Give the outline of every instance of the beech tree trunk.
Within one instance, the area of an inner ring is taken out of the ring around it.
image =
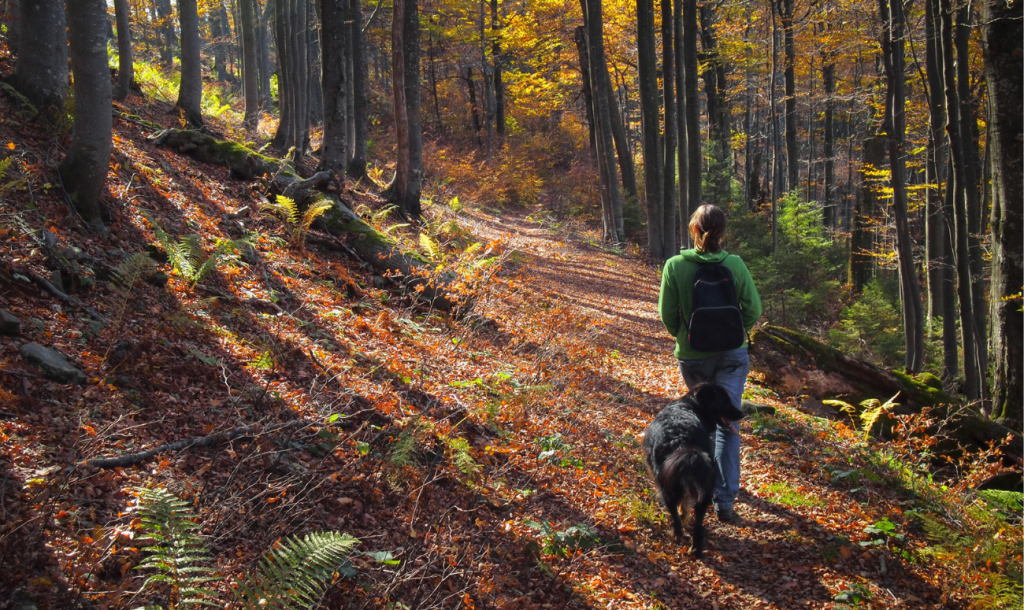
[[[126,99],[133,79],[132,43],[127,0],[115,0],[115,14],[117,25],[118,49],[118,59],[119,63],[117,87],[114,98],[120,100]]]
[[[700,137],[700,113],[698,93],[698,58],[697,47],[698,27],[697,0],[684,0],[683,27],[683,53],[685,65],[684,75],[685,83],[686,140],[687,150],[687,182],[686,186],[688,190],[686,218],[680,219],[685,223],[689,216],[702,202],[702,153]],[[682,238],[684,243],[689,243],[688,233],[684,230]]]
[[[495,128],[498,135],[502,137],[505,133],[505,112],[504,89],[502,73],[502,65],[503,59],[500,41],[500,25],[498,11],[498,0],[490,0],[491,14],[492,46],[493,80],[495,104]]]
[[[659,139],[660,112],[657,98],[658,94],[653,0],[636,0],[637,20],[638,69],[641,110],[645,190],[647,213],[648,245],[652,258],[661,261],[675,254],[663,248],[663,233],[671,231],[674,235],[675,227],[664,225],[661,174],[662,160]]]
[[[258,53],[253,0],[238,0],[240,6],[241,28],[243,89],[245,105],[244,124],[246,130],[252,132],[258,124],[260,103],[259,98],[258,71]]]
[[[109,167],[112,135],[112,92],[108,64],[106,27],[108,23],[105,0],[71,0],[68,4],[70,50],[74,81],[75,108],[71,147],[60,167],[60,175],[75,207],[87,222],[95,226],[102,224],[103,209],[100,200]]]
[[[667,258],[673,256],[675,248],[670,246],[668,234],[671,232],[673,243],[675,235],[674,212],[669,222],[669,213],[675,211],[676,191],[677,124],[676,107],[677,95],[674,76],[676,75],[675,61],[676,57],[675,46],[682,41],[674,40],[675,28],[675,19],[673,13],[673,0],[660,0],[661,4],[662,61],[664,120],[663,152],[661,156],[664,162],[662,168],[662,207],[664,232],[662,248]]]
[[[211,10],[208,16],[208,22],[214,59],[214,72],[219,83],[227,80],[227,41],[230,37],[230,33],[227,27],[227,15],[222,2],[218,4],[217,11]]]
[[[936,11],[940,16],[942,60],[947,115],[946,132],[949,143],[953,169],[953,178],[950,187],[953,193],[955,228],[954,255],[956,261],[958,298],[959,297],[965,395],[970,401],[981,398],[981,380],[979,375],[976,345],[971,276],[970,271],[966,190],[966,174],[959,111],[959,98],[956,82],[953,41],[953,18],[950,0],[938,0],[940,10]]]
[[[574,40],[577,47],[579,57],[581,74],[581,91],[584,99],[585,111],[587,122],[590,147],[596,153],[597,148],[596,139],[596,127],[594,115],[593,94],[592,80],[590,74],[590,62],[586,39],[586,31],[584,26],[577,26],[574,31]],[[470,101],[476,113],[475,98],[471,80],[467,80],[470,91]],[[474,114],[474,127],[479,139],[479,122]],[[472,69],[467,68],[467,73]]]
[[[873,265],[871,230],[874,214],[878,204],[877,185],[878,179],[870,177],[870,173],[882,167],[885,162],[885,140],[876,133],[865,138],[862,144],[863,157],[852,222],[848,280],[854,291],[859,293],[867,285],[871,278]]]
[[[178,0],[179,21],[181,32],[181,73],[179,95],[176,104],[184,113],[186,121],[193,127],[201,127],[203,123],[201,104],[202,98],[202,76],[200,60],[200,51],[199,22],[197,0]]]
[[[797,188],[799,177],[799,164],[796,119],[795,68],[796,57],[794,35],[794,0],[779,0],[778,7],[782,24],[784,40],[784,76],[785,98],[785,133],[787,164],[787,183],[783,190],[791,190]]]
[[[420,198],[422,163],[422,141],[420,115],[419,72],[419,32],[418,7],[415,0],[395,0],[392,27],[392,63],[395,122],[398,143],[397,170],[390,192],[389,200],[397,204],[403,215],[408,218],[417,218],[421,215]]]
[[[835,130],[834,126],[835,90],[835,71],[834,54],[829,53],[823,62],[822,69],[823,83],[826,97],[825,101],[824,124],[824,208],[823,221],[828,231],[832,233],[835,229],[838,216],[836,208],[834,167],[835,163]]]
[[[162,45],[160,49],[161,63],[166,67],[170,67],[173,62],[173,53],[176,41],[174,23],[174,16],[170,0],[154,0],[155,9],[159,22],[158,27],[162,40]]]
[[[350,149],[350,159],[348,167],[348,175],[357,180],[366,176],[367,150],[367,108],[366,85],[368,72],[366,51],[363,37],[362,12],[360,0],[349,0],[349,19],[351,30],[352,97],[351,115],[353,123],[353,133],[354,141]]]
[[[678,252],[676,223],[678,226],[679,238],[684,245],[689,245],[689,233],[686,227],[689,218],[691,206],[689,202],[689,152],[687,118],[689,104],[699,104],[698,100],[688,101],[686,93],[686,60],[684,50],[683,18],[684,9],[683,0],[674,0],[673,5],[674,15],[673,32],[675,56],[675,89],[677,93],[676,106],[676,125],[677,151],[675,160],[678,166],[677,171],[678,177],[677,201],[664,200],[663,205],[664,223],[667,228],[664,237],[663,248],[666,253],[666,259]]]
[[[1024,393],[1024,315],[1022,311],[1021,287],[1024,283],[1024,253],[1021,203],[1024,199],[1021,169],[1024,158],[1020,136],[1024,129],[1020,104],[1024,96],[1022,57],[1019,44],[1024,36],[1022,5],[1019,1],[1009,5],[1001,0],[986,0],[983,4],[982,32],[985,51],[985,73],[990,103],[988,143],[991,160],[993,201],[991,218],[993,255],[991,289],[991,304],[993,369],[992,416],[1003,419],[1016,430],[1021,430]]]
[[[12,80],[15,88],[39,108],[52,107],[62,108],[68,85],[68,61],[66,20],[63,2],[56,0],[20,0],[19,51]],[[105,24],[101,32],[107,32]]]
[[[887,92],[884,119],[887,135],[893,207],[896,226],[898,259],[902,301],[905,339],[905,364],[907,372],[918,373],[924,369],[924,337],[923,314],[908,217],[904,159],[905,121],[905,67],[904,42],[905,20],[901,0],[879,0],[879,14],[883,26],[881,43],[886,75]]]
[[[318,0],[320,17],[322,25],[322,59],[321,63],[324,113],[323,128],[323,137],[319,170],[343,174],[348,160],[347,150],[348,140],[348,115],[346,72],[349,27],[345,23],[349,11],[348,0]]]

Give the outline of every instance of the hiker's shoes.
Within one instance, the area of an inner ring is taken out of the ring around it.
[[[731,507],[716,507],[715,512],[719,521],[734,525],[739,525],[742,521],[742,520],[735,510]]]

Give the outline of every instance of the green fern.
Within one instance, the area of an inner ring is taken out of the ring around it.
[[[117,279],[117,283],[123,292],[129,293],[134,285],[139,281],[152,273],[156,270],[156,263],[149,255],[142,253],[136,253],[123,261],[114,272]]]
[[[326,588],[325,583],[333,582],[334,578],[354,574],[347,557],[359,541],[350,535],[333,532],[307,534],[302,538],[293,537],[285,540],[263,556],[259,564],[259,575],[245,579],[236,590],[238,601],[247,609],[259,610],[304,608],[316,605]]]
[[[898,395],[898,393],[883,404],[877,399],[871,399],[863,401],[860,405],[866,409],[860,416],[862,423],[862,429],[865,441],[868,437],[871,430],[880,417],[884,414],[889,412],[899,404],[894,402]]]
[[[274,202],[267,202],[262,207],[266,210],[279,216],[285,223],[291,235],[292,243],[300,247],[304,245],[309,229],[315,220],[333,207],[333,203],[327,199],[317,199],[310,204],[304,213],[300,212],[299,206],[294,200],[279,194]]]
[[[399,467],[406,466],[413,466],[418,464],[420,449],[421,436],[423,431],[423,427],[419,419],[415,418],[403,429],[398,438],[392,445],[390,449],[388,458],[391,464]]]
[[[33,116],[38,115],[38,109],[22,94],[12,86],[6,83],[0,82],[0,88],[14,99],[19,107],[19,110]]]
[[[143,582],[142,590],[147,589],[160,582],[169,588],[168,603],[170,609],[220,605],[214,599],[215,593],[202,585],[216,579],[208,575],[215,571],[207,565],[212,560],[198,531],[201,527],[193,521],[194,517],[187,504],[163,488],[140,488],[136,490],[140,499],[139,514],[145,537],[155,543],[145,549],[150,555],[136,568],[157,570]],[[146,606],[152,608],[160,606]]]
[[[432,261],[438,261],[443,253],[440,244],[427,233],[420,233],[419,242],[421,247]]]
[[[188,235],[178,241],[166,233],[149,212],[143,210],[142,214],[150,223],[158,240],[165,251],[174,269],[193,286],[204,279],[210,273],[219,266],[221,262],[236,252],[241,248],[250,244],[248,237],[236,240],[217,240],[214,251],[207,255],[202,246],[200,236],[195,234]]]
[[[14,157],[10,156],[0,161],[0,181],[3,180],[13,161]]]
[[[470,444],[465,438],[459,437],[453,438],[445,438],[444,441],[448,450],[449,458],[454,466],[465,475],[472,475],[480,470],[480,466],[472,457],[469,452],[470,448]]]

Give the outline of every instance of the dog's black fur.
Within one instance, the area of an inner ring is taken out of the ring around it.
[[[742,412],[733,405],[726,391],[717,385],[703,384],[695,388],[681,399],[666,406],[654,419],[646,430],[643,444],[647,464],[654,476],[661,494],[663,502],[669,513],[674,533],[677,538],[682,538],[682,524],[679,513],[680,504],[685,518],[691,505],[695,512],[690,552],[699,557],[703,554],[705,538],[704,518],[713,496],[717,472],[714,455],[714,441],[712,434],[718,425],[725,425],[723,418],[732,421],[742,419]]]

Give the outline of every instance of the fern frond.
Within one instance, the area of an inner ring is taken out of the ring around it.
[[[13,161],[14,157],[10,156],[0,161],[0,181],[3,180]]]
[[[141,279],[152,273],[156,268],[156,264],[151,257],[143,253],[137,253],[124,260],[113,273],[116,275],[118,284],[124,292],[129,292],[134,285]]]
[[[333,202],[328,199],[317,199],[310,204],[303,215],[301,223],[296,227],[295,234],[295,239],[299,247],[303,245],[309,229],[315,220],[333,207]]]
[[[399,467],[418,464],[419,451],[419,439],[421,431],[421,425],[418,419],[415,419],[406,426],[390,449],[389,456],[389,461],[394,465]]]
[[[0,88],[14,98],[21,110],[34,116],[34,115],[38,114],[38,110],[29,100],[29,99],[12,86],[6,83],[0,82]]]
[[[385,220],[390,213],[394,211],[399,209],[397,205],[392,204],[387,206],[383,208],[377,212],[372,214],[372,218],[373,224],[378,225]]]
[[[298,224],[299,214],[298,204],[292,199],[282,195],[278,195],[275,202],[268,202],[263,204],[262,208],[279,215],[291,228]]]
[[[240,249],[250,243],[247,237],[235,240],[218,240],[215,250],[206,259],[195,273],[195,275],[192,279],[193,283],[197,283],[203,279],[218,266],[225,259],[236,253]]]
[[[421,233],[419,237],[419,242],[421,247],[427,254],[430,259],[435,261],[440,258],[441,250],[440,244],[429,235],[425,233]]]
[[[201,586],[217,579],[211,576],[215,572],[208,565],[212,560],[202,537],[197,533],[200,528],[189,505],[164,488],[137,488],[136,493],[140,498],[138,511],[142,530],[142,537],[155,543],[145,548],[148,557],[135,569],[151,569],[157,571],[144,581],[143,590],[161,582],[169,586],[170,606],[182,608],[219,605],[214,600],[216,593]]]
[[[447,447],[452,464],[460,471],[464,474],[471,475],[479,471],[480,467],[478,463],[473,459],[469,452],[470,448],[469,442],[465,438],[459,437],[454,438],[446,438],[445,443]]]
[[[335,532],[310,533],[303,537],[290,537],[266,553],[259,563],[257,576],[246,578],[235,591],[238,600],[244,608],[255,610],[288,609],[312,606],[317,603],[336,572],[344,571],[348,566],[347,556],[360,541],[352,536]]]
[[[861,413],[862,427],[865,441],[866,440],[872,428],[881,416],[895,408],[899,404],[894,402],[899,393],[891,398],[882,405],[878,399],[871,399],[863,401],[861,404],[866,410]]]
[[[410,226],[408,223],[399,223],[386,228],[382,232],[386,235],[390,235],[394,231],[398,229]]]

